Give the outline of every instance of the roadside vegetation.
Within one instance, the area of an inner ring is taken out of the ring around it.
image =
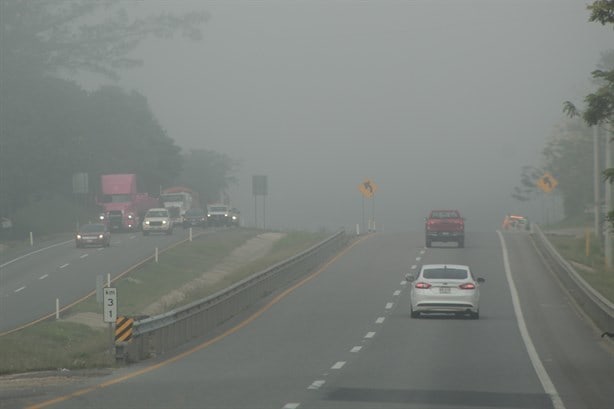
[[[607,270],[605,267],[605,258],[601,245],[594,235],[591,235],[588,255],[586,249],[586,238],[572,235],[563,235],[547,234],[548,238],[551,242],[565,259],[571,262],[577,272],[595,289],[612,302],[614,302],[614,270]]]
[[[64,318],[58,321],[46,321],[7,335],[0,337],[0,375],[44,370],[104,368],[116,366],[115,357],[110,351],[110,330],[102,324],[101,307],[96,301],[96,297],[92,296],[63,314]],[[263,232],[255,229],[231,229],[210,235],[204,235],[161,253],[159,263],[149,262],[112,284],[118,291],[118,315],[136,316],[141,315],[146,307],[157,301],[164,295],[194,280],[229,256],[233,250],[252,238]],[[210,295],[243,278],[288,258],[310,247],[329,235],[324,232],[289,232],[275,242],[268,253],[247,264],[239,266],[214,285],[202,287],[192,292],[177,305],[167,306],[173,308]],[[93,322],[74,322],[71,317],[95,314]]]

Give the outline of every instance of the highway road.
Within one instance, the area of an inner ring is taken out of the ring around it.
[[[40,408],[167,408],[392,409],[531,408],[604,409],[614,407],[614,352],[611,341],[604,341],[570,301],[550,271],[541,263],[526,232],[504,233],[469,233],[464,250],[450,245],[425,249],[422,234],[377,233],[359,241],[303,283],[260,304],[256,314],[237,318],[206,340],[199,340],[174,354],[122,369],[79,385],[29,399]],[[476,275],[487,279],[481,290],[481,319],[473,320],[444,316],[410,319],[408,285],[403,276],[421,263],[455,263],[471,265]]]
[[[156,246],[161,250],[171,244],[187,238],[188,230],[176,228],[171,236],[155,235],[143,237],[141,233],[116,233],[112,235],[111,246],[107,248],[91,247],[77,249],[73,240],[62,240],[56,243],[46,245],[32,252],[2,260],[0,271],[0,334],[55,312],[57,298],[62,306],[68,305],[94,290],[96,286],[96,275],[103,275],[106,283],[107,273],[113,278],[141,260],[154,254]]]

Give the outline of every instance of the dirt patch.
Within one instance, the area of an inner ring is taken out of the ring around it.
[[[75,314],[67,317],[62,320],[66,321],[83,324],[87,325],[93,328],[107,328],[109,324],[103,321],[103,317],[101,313],[87,312]]]

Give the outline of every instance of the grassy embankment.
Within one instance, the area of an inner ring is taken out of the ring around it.
[[[594,235],[590,234],[589,249],[587,254],[586,247],[586,238],[569,235],[558,235],[548,234],[548,239],[557,249],[562,256],[573,264],[576,270],[590,285],[611,301],[614,302],[614,270],[607,270],[605,266],[605,260],[604,253],[599,242]]]
[[[89,312],[100,313],[102,307],[96,301],[95,297],[91,297],[64,314],[69,319],[43,322],[22,330],[0,337],[0,374],[17,373],[62,368],[79,369],[115,366],[114,357],[109,352],[109,334],[107,328],[71,322],[70,317]],[[141,315],[143,310],[162,296],[201,276],[223,260],[236,248],[261,232],[253,229],[234,229],[200,237],[162,253],[157,264],[152,261],[114,283],[118,293],[119,315]],[[327,233],[291,232],[274,243],[269,253],[246,265],[239,266],[213,285],[195,288],[187,294],[182,304],[207,296],[251,274],[300,252],[326,237]]]

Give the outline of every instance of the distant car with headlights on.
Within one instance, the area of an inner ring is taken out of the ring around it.
[[[202,208],[191,208],[185,212],[183,217],[182,226],[185,228],[194,227],[192,226],[206,227],[207,218],[205,213]]]
[[[479,287],[486,280],[482,278],[475,278],[469,267],[465,265],[449,264],[426,264],[421,267],[419,274],[415,276],[408,274],[405,279],[411,284],[410,295],[411,318],[418,318],[423,313],[452,313],[459,316],[466,315],[474,319],[479,319],[479,300],[480,296]]]
[[[110,243],[111,235],[105,223],[91,223],[82,225],[79,227],[75,235],[75,243],[77,248],[93,245],[105,247],[109,247]]]
[[[144,217],[142,225],[143,236],[144,234],[146,236],[153,232],[157,232],[164,233],[169,235],[172,234],[173,229],[173,225],[171,217],[168,210],[165,208],[153,208],[148,210]]]

